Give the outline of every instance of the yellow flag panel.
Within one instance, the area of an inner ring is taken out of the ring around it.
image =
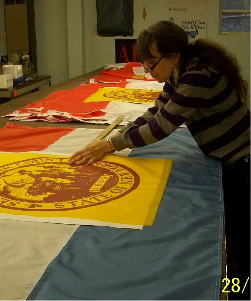
[[[153,225],[171,170],[172,160],[158,159],[130,158],[113,155],[107,155],[101,160],[91,165],[73,166],[68,164],[69,157],[56,155],[32,153],[1,153],[0,158],[0,218],[23,220],[33,220],[58,223],[81,224],[106,225],[111,225],[117,227],[149,226]]]
[[[106,88],[101,88],[95,93],[88,97],[85,101],[86,102],[107,101],[120,101],[136,103],[153,103],[157,99],[159,95],[162,90],[154,90],[140,89],[126,88],[122,88],[104,87]]]

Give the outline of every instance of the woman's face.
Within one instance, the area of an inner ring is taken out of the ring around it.
[[[175,65],[178,63],[180,55],[179,53],[173,53],[173,55],[172,55],[168,58],[163,57],[160,61],[152,71],[147,71],[145,68],[145,73],[150,72],[150,73],[154,79],[155,79],[160,83],[164,82],[170,78],[173,74]],[[148,67],[151,67],[162,57],[160,53],[158,52],[157,47],[155,41],[149,48],[153,58],[150,59],[145,61],[145,65]]]

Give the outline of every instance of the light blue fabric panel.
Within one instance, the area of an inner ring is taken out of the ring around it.
[[[221,163],[204,157],[191,136],[186,130],[178,130],[169,137],[155,144],[139,149],[133,150],[130,156],[135,157],[164,158],[173,159],[174,163],[171,174],[154,226],[150,227],[144,227],[142,231],[91,226],[80,226],[70,240],[55,259],[50,264],[29,297],[36,300],[58,299],[63,300],[67,299],[76,300],[84,299],[107,300],[178,300],[212,300],[219,299],[220,293],[222,258],[223,204],[221,177]]]

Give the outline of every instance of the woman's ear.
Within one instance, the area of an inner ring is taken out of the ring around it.
[[[180,53],[176,52],[175,52],[170,55],[170,59],[173,61],[174,65],[177,65],[179,61],[181,56]]]

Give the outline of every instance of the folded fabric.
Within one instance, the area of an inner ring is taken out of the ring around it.
[[[105,87],[104,84],[93,83],[95,84],[85,84],[81,85],[75,89],[70,90],[56,91],[54,92],[44,99],[27,105],[19,109],[4,116],[5,117],[10,117],[10,120],[27,120],[32,121],[38,120],[54,122],[88,121],[90,119],[96,119],[98,120],[104,118],[105,114],[102,110],[108,105],[108,103],[100,102],[94,103],[96,104],[85,103],[85,99],[89,96],[96,92],[100,87]],[[122,87],[126,85],[126,82],[122,82],[116,85],[119,87]]]
[[[150,80],[155,80],[155,79],[151,77],[149,73],[144,73],[144,69],[142,72],[138,72],[133,68],[141,68],[141,65],[138,63],[140,62],[127,62],[123,69],[109,70],[105,70],[101,71],[101,75],[107,75],[119,78],[127,79]]]
[[[121,116],[125,117],[124,121],[119,124],[124,125],[129,121],[134,121],[139,116],[143,114],[151,104],[152,107],[154,101],[157,97],[161,90],[152,90],[153,85],[148,86],[145,84],[143,89],[134,89],[135,82],[120,81],[118,84],[114,84],[112,87],[107,84],[101,84],[96,82],[88,84],[84,84],[73,90],[59,91],[54,92],[44,99],[30,104],[9,113],[2,117],[7,117],[11,120],[32,121],[63,122],[70,122],[75,121],[102,124],[106,123],[111,124],[117,117]],[[103,101],[104,99],[100,98],[100,94],[96,95],[96,91],[101,91],[104,89],[113,90],[121,93],[123,92],[124,99],[119,99],[128,104],[123,106],[125,111],[120,110],[120,115],[113,111],[114,106],[109,104],[118,99],[113,98],[109,98],[108,101]],[[133,94],[134,100],[137,104],[137,107],[133,107],[133,103],[130,103],[128,97],[128,91],[132,91],[137,92],[137,95]],[[145,101],[150,105],[148,107],[139,105]],[[95,101],[90,101],[90,96],[95,95],[94,97]],[[142,98],[144,95],[144,99],[138,100],[135,97]],[[128,84],[130,88],[125,88]],[[131,113],[135,111],[135,115]]]

